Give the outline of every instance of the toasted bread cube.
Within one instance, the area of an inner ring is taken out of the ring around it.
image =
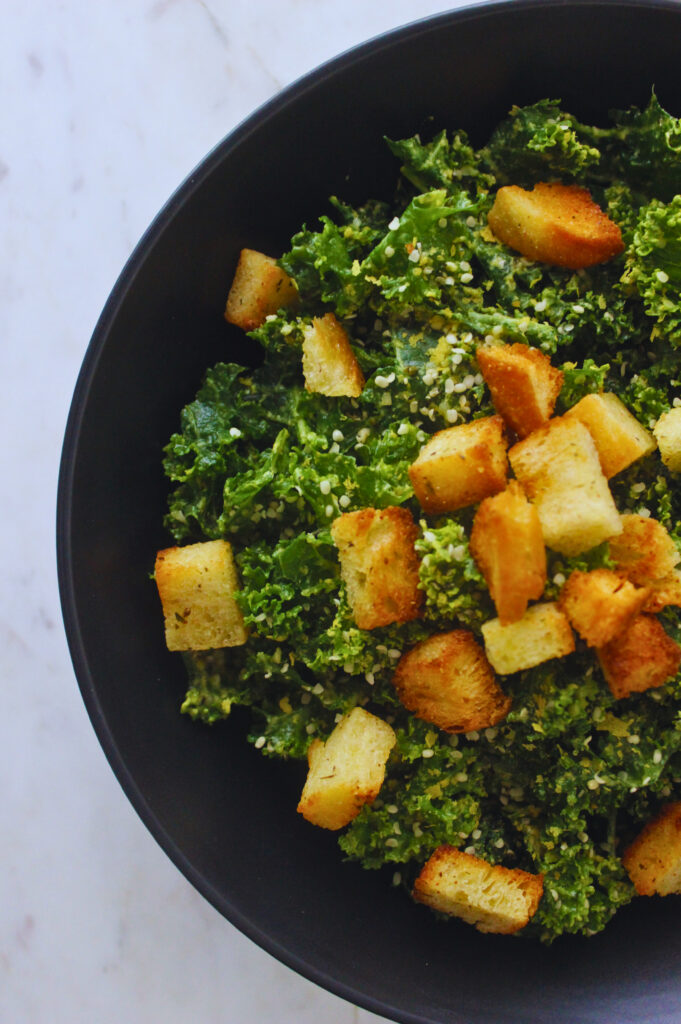
[[[253,330],[263,324],[267,316],[293,304],[297,300],[298,292],[295,283],[277,264],[275,259],[255,250],[244,248],[241,252],[226,304],[225,319],[247,331]]]
[[[430,636],[405,653],[399,661],[393,680],[401,703],[417,717],[430,722],[446,732],[457,733],[483,729],[494,725],[505,717],[510,709],[511,701],[499,687],[483,650],[471,632],[466,630],[455,630],[450,632]]]
[[[644,610],[652,613],[656,613],[669,606],[681,607],[681,572],[674,570],[670,573],[654,583],[650,589],[650,596],[645,606]]]
[[[369,508],[343,514],[332,523],[331,530],[332,537],[339,551],[341,574],[346,585],[349,604],[356,624],[361,629],[369,630],[392,623],[408,621],[420,617],[423,593],[419,588],[419,560],[414,547],[418,530],[409,511],[399,507],[389,507],[381,510]]]
[[[606,261],[623,251],[624,247],[619,227],[596,204],[587,190],[578,186],[540,182],[529,192],[515,185],[500,187],[488,216],[489,226],[500,241],[530,259],[573,269],[583,268]]]
[[[657,442],[662,460],[669,470],[675,473],[681,472],[681,407],[674,407],[662,415],[658,420],[653,430],[654,435]]]
[[[239,586],[231,545],[223,539],[164,549],[158,552],[155,564],[155,577],[165,618],[165,633],[167,648],[172,651],[201,650],[243,645],[248,638],[242,614],[235,599]]]
[[[558,603],[567,616],[572,626],[589,647],[602,647],[624,630],[631,621],[644,609],[651,593],[650,588],[638,588],[620,574],[607,569],[602,568],[587,572],[573,571],[561,591]]]
[[[482,932],[511,934],[525,927],[538,908],[543,892],[543,876],[491,864],[473,855],[465,853],[447,845],[442,845],[436,849],[424,866],[415,882],[413,893],[415,899],[440,912],[460,918]]]
[[[357,706],[342,718],[325,742],[314,740],[308,751],[308,774],[297,809],[307,821],[322,828],[337,830],[349,823],[360,811],[365,804],[373,802],[379,792],[384,780],[386,763],[396,740],[395,732],[385,721]]]
[[[483,501],[476,512],[470,538],[470,550],[486,581],[502,626],[517,621],[525,614],[529,600],[541,598],[546,582],[546,556],[540,520],[536,508],[527,499],[519,483],[511,479],[506,490]]]
[[[504,489],[506,485],[507,461],[503,419],[499,415],[479,419],[436,432],[421,450],[416,460],[409,468],[409,476],[416,495],[425,513],[436,514],[452,511],[477,503],[483,499]]]
[[[549,358],[539,350],[519,343],[509,345],[486,345],[476,349],[476,358],[484,379],[489,388],[495,409],[503,418],[508,427],[522,439],[550,419],[563,382],[563,372],[552,366]]]
[[[603,473],[608,479],[620,472],[638,459],[651,453],[656,447],[655,439],[635,418],[617,396],[611,393],[588,394],[565,413],[565,417],[575,417],[588,428],[596,444]]]
[[[498,618],[489,621],[481,626],[487,657],[494,670],[503,676],[530,668],[549,660],[562,657],[573,652],[575,648],[574,638],[568,619],[555,602],[544,602],[529,607],[521,620],[508,625],[502,625]]]
[[[616,565],[617,569],[625,573],[628,579],[640,586],[654,585],[670,577],[681,557],[675,543],[663,525],[655,519],[635,514],[626,514],[621,516],[622,529],[619,535],[610,542],[610,554]]]
[[[303,328],[302,362],[305,386],[308,391],[331,397],[356,397],[360,395],[364,386],[365,380],[351,347],[347,333],[333,313],[328,313],[320,318],[315,318]]]
[[[659,895],[663,896],[675,893],[681,893],[681,802],[674,802],[663,807],[656,817],[647,823],[639,834],[627,848],[622,857],[622,862],[638,894],[645,896]]]
[[[509,453],[509,460],[528,497],[537,507],[545,544],[553,550],[568,555],[577,555],[620,533],[622,528],[619,515],[601,467],[595,443],[588,429],[576,418],[559,417],[554,419],[512,447]]]
[[[627,628],[606,645],[597,649],[597,655],[608,686],[616,699],[626,698],[633,693],[639,693],[662,685],[676,675],[681,661],[681,648],[666,632],[657,618],[649,614],[642,614],[633,619]]]

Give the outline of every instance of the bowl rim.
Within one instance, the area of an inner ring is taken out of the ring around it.
[[[146,255],[178,213],[225,158],[278,113],[336,73],[400,44],[402,40],[431,32],[439,25],[491,18],[504,11],[525,12],[563,7],[632,8],[681,12],[680,0],[473,0],[465,5],[405,22],[346,49],[303,74],[253,110],[211,148],[170,195],[140,237],[116,279],[94,327],[77,376],[64,431],[58,475],[56,510],[56,562],[61,610],[72,666],[90,721],[107,760],[132,807],[166,855],[192,885],[225,919],[264,951],[301,976],[354,1005],[405,1024],[436,1024],[435,1018],[427,1018],[383,1001],[301,958],[278,939],[256,925],[221,892],[187,858],[151,808],[122,755],[102,709],[79,620],[72,567],[71,518],[76,453],[88,399],[109,331],[144,261]]]

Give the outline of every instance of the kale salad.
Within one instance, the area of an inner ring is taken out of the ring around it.
[[[613,392],[647,431],[681,402],[681,138],[681,122],[666,112],[654,95],[646,108],[613,112],[609,128],[582,124],[552,99],[514,110],[479,150],[461,130],[386,142],[396,159],[395,197],[354,207],[334,196],[320,222],[301,228],[276,264],[295,282],[298,297],[250,332],[258,368],[222,363],[212,367],[165,449],[164,468],[172,487],[165,524],[177,546],[224,538],[232,547],[240,581],[236,597],[249,638],[239,646],[184,653],[189,680],[182,711],[203,724],[225,719],[236,704],[252,708],[249,741],[266,756],[304,760],[313,740],[326,740],[344,714],[361,706],[390,724],[396,737],[379,794],[338,835],[342,855],[409,889],[429,856],[444,844],[501,866],[543,874],[543,897],[524,933],[548,942],[565,933],[595,934],[637,893],[621,861],[622,850],[667,801],[681,796],[681,676],[618,700],[607,686],[594,651],[577,636],[574,652],[498,679],[511,708],[496,726],[454,734],[410,713],[400,701],[393,679],[401,655],[432,634],[463,628],[480,640],[482,626],[497,614],[470,542],[475,507],[426,515],[414,492],[408,471],[433,433],[496,414],[475,353],[485,340],[537,348],[564,375],[553,415],[560,416],[586,395]],[[622,233],[623,251],[609,260],[577,270],[535,261],[503,245],[490,230],[487,217],[500,186],[531,188],[540,181],[583,186]],[[361,630],[353,617],[330,527],[344,512],[397,507],[409,510],[415,523],[421,612],[408,621]],[[364,384],[356,396],[328,397],[305,387],[300,353],[307,324],[332,312],[349,336]],[[655,450],[609,480],[617,511],[657,519],[681,551],[681,498],[677,479]],[[608,541],[574,557],[549,550],[544,600],[555,601],[570,573],[614,566]],[[670,639],[681,641],[681,608],[668,603],[657,616]]]

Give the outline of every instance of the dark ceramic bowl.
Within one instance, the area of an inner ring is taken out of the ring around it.
[[[351,200],[391,195],[397,169],[382,140],[443,127],[464,127],[479,144],[511,105],[554,96],[584,120],[605,124],[609,108],[647,104],[653,84],[663,105],[680,115],[681,5],[675,2],[517,2],[466,8],[420,22],[370,42],[315,71],[264,106],[217,147],[178,190],[149,229],[119,278],[97,326],[78,380],[64,445],[58,508],[58,557],[64,616],[76,674],[97,735],[124,790],[153,835],[196,888],[237,927],[291,968],[367,1009],[404,1022],[639,1023],[681,1021],[681,934],[678,899],[634,901],[599,937],[558,941],[549,949],[521,939],[485,936],[457,922],[442,924],[380,877],[343,862],[333,836],[311,828],[294,812],[304,769],[266,760],[246,743],[243,716],[210,730],[178,714],[185,681],[180,658],[165,651],[157,594],[148,577],[155,551],[169,541],[161,526],[167,492],[160,466],[162,446],[177,426],[180,408],[193,397],[205,369],[220,358],[248,360],[249,342],[221,316],[239,248],[246,245],[277,254],[304,220],[313,223],[332,192]]]

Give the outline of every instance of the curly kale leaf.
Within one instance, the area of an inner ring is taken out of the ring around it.
[[[422,534],[415,546],[421,560],[419,572],[419,585],[425,594],[425,614],[427,619],[442,624],[455,622],[476,630],[486,621],[495,616],[494,608],[483,576],[471,555],[467,533],[462,523],[451,518],[436,528],[430,528],[422,521]]]
[[[402,162],[401,173],[421,192],[442,188],[456,192],[469,185],[490,186],[493,182],[492,177],[481,170],[477,156],[465,133],[461,131],[454,133],[450,139],[444,129],[429,142],[423,143],[418,135],[404,140],[385,139],[391,151]]]
[[[600,159],[600,150],[590,143],[578,121],[571,115],[562,111],[558,100],[545,99],[529,106],[512,108],[508,117],[496,130],[481,154],[484,166],[490,169],[500,184],[530,185],[539,181],[583,178],[585,173],[598,166]]]
[[[645,110],[634,107],[628,110],[611,112],[611,117],[615,123],[614,128],[591,132],[594,142],[600,146],[609,177],[621,179],[645,195],[667,201],[681,190],[681,121],[665,111],[654,94]]]
[[[622,280],[625,285],[636,289],[642,299],[648,316],[654,319],[653,337],[663,338],[676,347],[681,346],[681,195],[677,195],[667,204],[655,200],[642,210],[634,234],[633,240],[627,255],[625,269]],[[677,185],[681,189],[681,162]]]

